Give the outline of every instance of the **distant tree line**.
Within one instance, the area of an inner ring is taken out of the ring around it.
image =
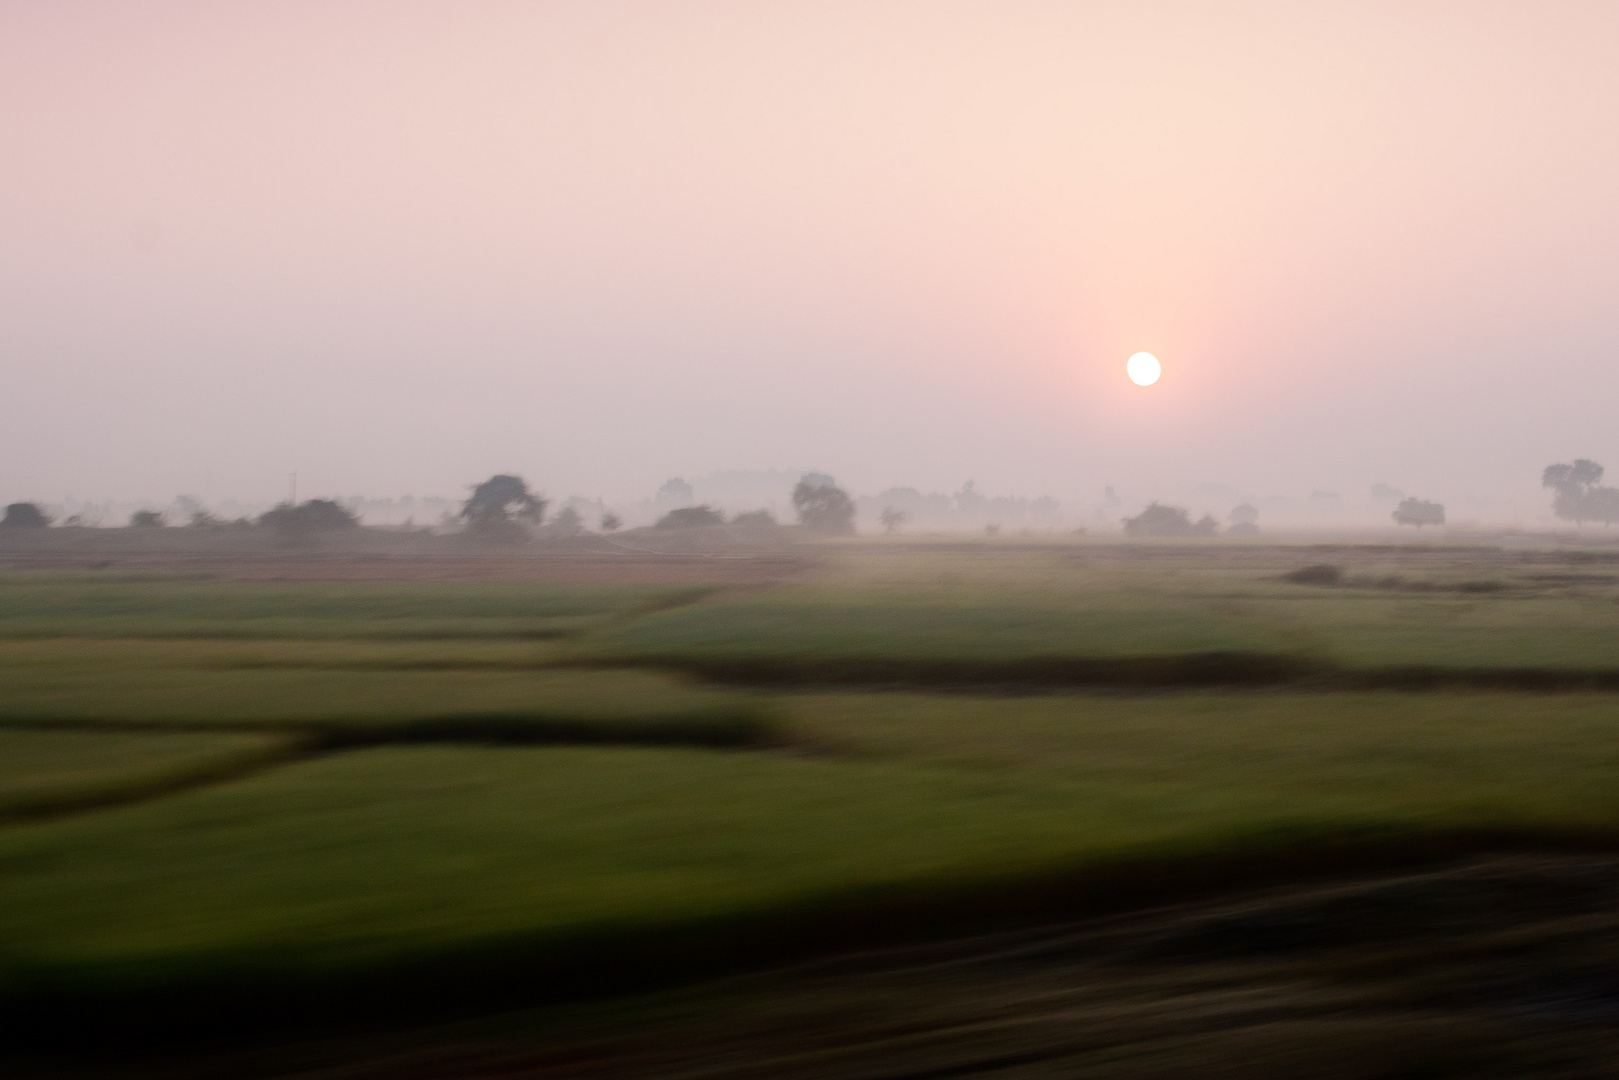
[[[832,477],[818,473],[809,473],[800,479],[791,495],[799,525],[805,532],[822,536],[845,536],[854,534],[855,505],[848,493],[836,485]],[[779,524],[770,512],[762,509],[740,513],[727,521],[723,512],[707,504],[678,506],[659,518],[654,527],[660,529],[688,529],[724,526],[753,530],[775,529]],[[692,488],[676,477],[664,485],[659,492],[659,500],[693,497]]]

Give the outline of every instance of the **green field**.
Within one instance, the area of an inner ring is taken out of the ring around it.
[[[0,638],[94,638],[410,640],[481,639],[540,640],[569,636],[622,618],[699,598],[706,590],[674,587],[612,586],[587,587],[416,583],[383,584],[235,583],[157,576],[149,580],[121,575],[19,575],[0,580]]]
[[[1495,846],[1607,846],[1619,841],[1619,694],[1589,690],[1619,667],[1619,588],[1555,549],[1009,544],[831,546],[814,573],[768,588],[324,584],[37,576],[0,581],[0,832],[0,994],[12,1007],[48,1013],[155,1002],[231,1000],[230,990],[293,1001],[354,992],[437,995],[519,965],[542,998],[651,975],[659,955],[695,974],[789,951],[871,939],[885,927],[1056,910],[1104,910],[1208,885]],[[1345,568],[1335,587],[1291,584],[1289,570],[1335,559]],[[1427,691],[1358,688],[1414,671],[1444,676]],[[1536,678],[1556,693],[1466,688]]]

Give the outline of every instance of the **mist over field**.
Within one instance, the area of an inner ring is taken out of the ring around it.
[[[651,516],[659,488],[675,476],[730,510],[778,506],[805,470],[829,473],[858,500],[865,530],[891,490],[913,489],[918,527],[934,505],[939,528],[1109,528],[1156,499],[1220,518],[1249,502],[1267,524],[1386,525],[1393,491],[1445,503],[1452,523],[1552,525],[1541,469],[1578,458],[1617,462],[1619,227],[1619,70],[1610,62],[1619,14],[1608,4],[991,4],[935,3],[276,4],[7,4],[0,17],[0,373],[0,502],[31,501],[111,525],[185,495],[228,516],[256,514],[290,493],[360,500],[369,523],[432,523],[492,473],[517,472],[543,493]],[[1125,380],[1124,358],[1141,349],[1163,360],[1163,379],[1147,389]]]

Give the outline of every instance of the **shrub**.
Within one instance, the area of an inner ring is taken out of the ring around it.
[[[733,518],[731,524],[739,527],[755,529],[762,529],[775,528],[778,524],[772,514],[768,510],[760,509],[739,514]]]
[[[1135,517],[1124,519],[1123,530],[1128,537],[1186,537],[1194,534],[1194,528],[1186,509],[1168,506],[1154,502]]]
[[[1422,500],[1412,497],[1402,501],[1391,516],[1398,525],[1413,525],[1419,528],[1425,525],[1445,525],[1445,512],[1442,504]]]
[[[313,499],[298,505],[283,502],[259,517],[259,525],[290,533],[301,533],[333,531],[358,527],[358,518],[350,511],[333,500]]]
[[[656,523],[656,527],[662,529],[676,529],[708,527],[725,524],[723,515],[708,505],[676,508],[668,513]]]
[[[132,528],[155,528],[164,527],[166,523],[164,516],[160,511],[140,510],[131,515],[128,525]]]

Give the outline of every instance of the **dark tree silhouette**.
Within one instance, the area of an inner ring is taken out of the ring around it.
[[[622,519],[615,513],[609,511],[602,514],[600,520],[600,527],[602,532],[609,533],[616,531],[622,527]]]
[[[467,522],[469,531],[479,535],[518,538],[523,535],[519,522],[526,522],[537,526],[543,522],[547,500],[530,491],[523,478],[514,475],[498,474],[474,487],[459,516]]]
[[[1444,508],[1441,504],[1411,497],[1403,500],[1392,513],[1392,519],[1399,525],[1412,525],[1420,528],[1425,525],[1444,525],[1446,520]]]
[[[51,519],[34,503],[20,502],[6,505],[4,517],[0,519],[0,526],[8,528],[44,528],[50,524]]]
[[[166,523],[163,513],[150,510],[139,510],[132,514],[128,524],[133,528],[145,528],[164,527]]]
[[[879,518],[880,523],[885,533],[891,535],[896,533],[907,517],[905,511],[890,506],[883,509]]]
[[[1128,537],[1186,537],[1194,534],[1194,527],[1186,510],[1153,502],[1134,518],[1123,519],[1123,530]]]
[[[711,507],[704,505],[683,507],[672,510],[656,523],[656,527],[662,529],[679,528],[677,529],[708,527],[725,524],[723,515]]]
[[[854,535],[855,506],[847,493],[836,486],[832,478],[823,474],[811,473],[804,476],[794,488],[792,499],[801,525],[809,532],[829,536]]]
[[[358,527],[359,521],[357,516],[333,500],[313,499],[296,505],[286,502],[279,504],[259,517],[258,524],[287,533],[304,533],[336,531]]]

